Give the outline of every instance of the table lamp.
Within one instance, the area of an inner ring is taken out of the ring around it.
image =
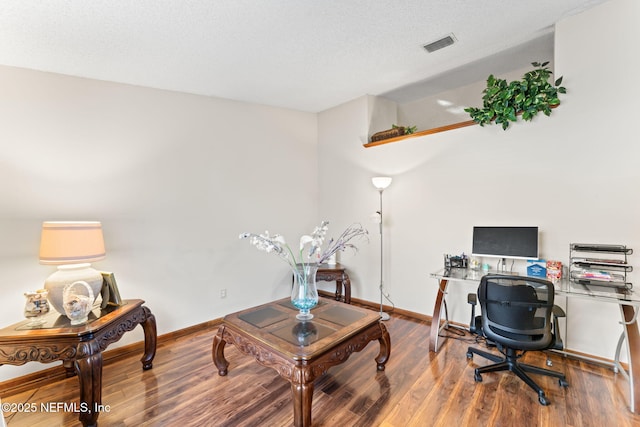
[[[378,212],[380,221],[379,231],[380,231],[380,306],[380,316],[381,320],[385,321],[390,319],[389,314],[383,311],[384,282],[383,281],[383,226],[382,193],[392,182],[392,177],[373,177],[372,182],[375,188],[379,191],[380,201],[380,208]]]
[[[88,283],[96,297],[100,294],[103,282],[102,273],[90,267],[92,262],[104,259],[106,255],[101,223],[96,221],[44,221],[42,227],[39,258],[41,264],[58,266],[58,270],[45,280],[45,288],[49,293],[48,298],[50,303],[59,313],[64,314],[63,296],[64,286],[78,281],[84,281]]]

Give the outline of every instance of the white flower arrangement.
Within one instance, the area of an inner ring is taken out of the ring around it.
[[[300,239],[299,248],[296,256],[282,235],[276,234],[272,236],[266,230],[264,234],[242,233],[239,237],[240,239],[249,238],[251,244],[260,250],[269,253],[274,252],[282,259],[289,264],[290,268],[295,272],[298,265],[303,264],[316,263],[320,264],[324,262],[337,252],[346,250],[348,248],[357,251],[357,247],[351,241],[363,238],[368,240],[368,231],[359,224],[355,223],[345,229],[341,235],[336,239],[330,239],[325,248],[322,248],[328,229],[329,221],[322,221],[320,225],[316,227],[310,235],[303,235]],[[304,250],[308,245],[308,251]]]

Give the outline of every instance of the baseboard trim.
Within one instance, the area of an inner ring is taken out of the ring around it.
[[[426,315],[419,313],[386,305],[382,305],[383,312],[390,314],[394,313],[403,315],[413,319],[426,322],[430,324],[431,322],[432,316]],[[380,304],[356,298],[351,298],[351,303],[356,305],[360,305],[371,309],[380,312]]]
[[[0,394],[5,396],[17,394],[37,387],[41,387],[67,378],[65,368],[61,364],[56,366],[0,382]],[[158,336],[157,341],[158,347],[183,336],[206,330],[215,329],[223,320],[219,318]],[[142,355],[144,352],[144,341],[140,341],[109,350],[103,352],[103,367],[122,359],[134,353]]]

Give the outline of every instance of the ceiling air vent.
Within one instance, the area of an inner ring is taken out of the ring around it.
[[[440,49],[444,48],[453,44],[456,40],[455,36],[452,33],[442,38],[433,42],[427,44],[423,46],[427,52],[432,53]]]

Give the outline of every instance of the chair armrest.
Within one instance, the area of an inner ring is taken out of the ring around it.
[[[471,318],[469,326],[469,331],[473,334],[479,334],[481,327],[481,319],[476,317],[475,313],[475,309],[477,302],[477,295],[474,293],[469,293],[467,299],[468,303],[471,304]]]
[[[468,303],[474,306],[477,304],[477,295],[474,293],[469,293],[467,299]]]
[[[554,317],[555,318],[562,317],[566,317],[566,314],[564,310],[560,307],[556,305],[554,305],[552,309],[552,313]]]

